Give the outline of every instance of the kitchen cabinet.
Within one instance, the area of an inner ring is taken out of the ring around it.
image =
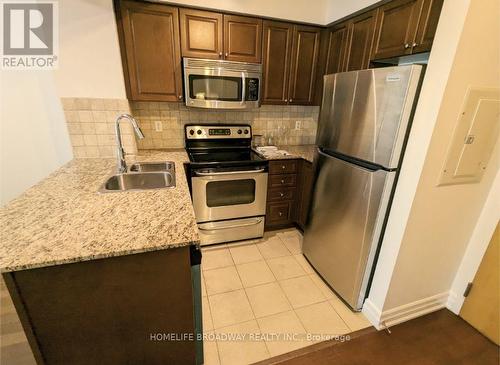
[[[295,25],[294,30],[292,48],[292,57],[291,61],[288,100],[288,104],[303,105],[312,105],[314,101],[316,74],[318,60],[320,37],[320,29],[315,27]]]
[[[153,101],[176,101],[182,98],[181,59],[179,40],[178,15],[178,8],[170,6],[129,1],[121,1],[117,7],[117,23],[120,40],[125,81],[128,98],[132,100]]]
[[[328,32],[327,37],[328,48],[325,69],[325,74],[365,69],[369,67],[371,52],[376,21],[376,10],[359,15],[356,17],[332,27]]]
[[[263,74],[264,82],[262,104],[283,104],[310,105],[314,103],[314,99],[320,40],[320,28],[279,22],[264,21],[263,62]]]
[[[274,229],[292,225],[295,217],[297,174],[299,168],[300,160],[277,160],[269,162],[268,190],[266,208],[266,229]]]
[[[325,68],[325,74],[331,74],[344,71],[349,37],[349,25],[347,21],[331,28],[327,33],[327,54]]]
[[[262,20],[255,18],[231,15],[224,15],[224,59],[231,61],[235,61],[255,63],[261,63],[262,39]]]
[[[201,341],[185,339],[177,341],[168,341],[162,336],[169,333],[182,334],[201,334],[201,290],[199,264],[201,257],[199,251],[192,246],[135,254],[3,273],[5,281],[38,364],[64,365],[109,364],[193,364],[202,362]]]
[[[401,56],[430,50],[436,29],[443,1],[444,0],[396,0],[383,5],[379,8],[375,33],[375,40],[372,55],[372,59],[380,59]]]
[[[426,0],[424,3],[418,28],[416,37],[415,44],[412,44],[412,52],[415,53],[430,51],[437,27],[444,0]]]
[[[348,43],[346,53],[346,57],[344,70],[349,71],[365,69],[369,67],[374,34],[377,10],[359,15],[348,22],[348,28],[349,32],[348,39]]]
[[[266,229],[273,229],[291,226],[295,223],[303,230],[305,227],[314,179],[313,166],[311,162],[301,159],[295,160],[275,160],[269,162],[269,174],[266,216]]]
[[[219,59],[223,58],[223,15],[219,13],[181,8],[180,11],[180,23],[181,49],[183,57],[190,57],[210,59]]]
[[[297,224],[300,228],[304,230],[307,220],[308,211],[312,196],[312,192],[314,180],[314,175],[313,164],[310,162],[305,160],[301,160],[300,168],[299,173],[299,181],[297,199],[296,217],[295,219]]]
[[[287,104],[288,100],[288,89],[292,42],[293,34],[293,24],[283,22],[267,21],[263,21],[263,57],[262,61],[263,65],[263,78],[262,103],[267,104]]]
[[[232,15],[224,15],[220,13],[180,8],[181,45],[182,56],[187,57],[217,59],[223,59],[233,61],[261,63],[262,20],[257,18],[247,17]]]

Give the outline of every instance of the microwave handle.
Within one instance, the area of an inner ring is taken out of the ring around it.
[[[242,106],[245,102],[246,96],[246,77],[245,72],[241,72],[242,82],[242,99],[240,103]]]

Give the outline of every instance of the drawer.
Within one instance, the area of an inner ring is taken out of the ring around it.
[[[278,188],[272,188],[268,190],[268,194],[267,199],[269,202],[294,200],[296,195],[296,188],[280,187]]]
[[[270,161],[269,164],[269,173],[270,175],[277,174],[285,174],[296,173],[298,170],[298,164],[299,160],[280,160],[278,161]]]
[[[286,174],[281,175],[270,175],[269,178],[269,188],[282,187],[295,187],[296,185],[296,178],[297,180],[296,174]]]
[[[291,220],[292,206],[292,202],[282,202],[280,203],[269,203],[267,207],[266,224],[270,225],[277,224],[282,224],[289,223]]]

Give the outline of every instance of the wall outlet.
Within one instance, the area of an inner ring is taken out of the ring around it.
[[[158,132],[162,132],[163,128],[162,123],[162,121],[155,121],[154,126],[155,124],[155,131]]]
[[[300,120],[297,120],[295,123],[295,128],[296,130],[300,130],[302,128],[302,124]]]

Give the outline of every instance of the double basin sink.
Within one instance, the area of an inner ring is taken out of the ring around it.
[[[145,162],[132,164],[126,173],[120,173],[112,176],[107,179],[100,189],[99,192],[103,193],[125,191],[137,191],[175,187],[176,183],[175,174],[175,162],[167,161],[165,162]]]

